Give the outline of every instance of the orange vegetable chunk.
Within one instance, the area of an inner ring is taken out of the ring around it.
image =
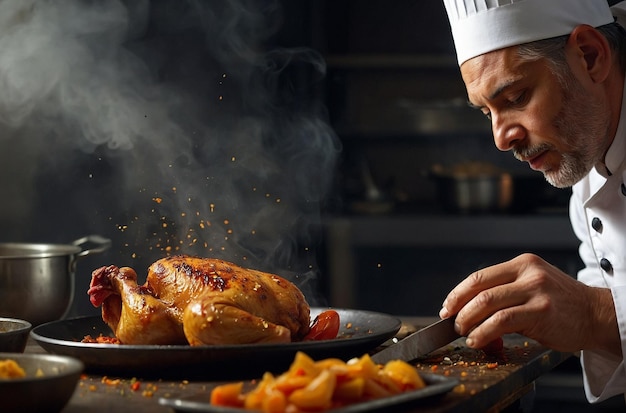
[[[393,380],[399,386],[401,391],[404,391],[408,389],[417,389],[425,387],[425,383],[414,367],[404,361],[398,360],[392,360],[385,364],[382,372]]]
[[[349,370],[350,377],[360,377],[372,379],[376,377],[380,369],[379,365],[373,362],[371,358],[367,353],[361,357],[357,359],[352,359],[347,362],[347,366]]]
[[[245,409],[258,410],[262,409],[263,400],[266,396],[267,391],[268,387],[271,387],[274,380],[273,374],[266,372],[261,380],[253,390],[249,392],[245,395],[244,405]]]
[[[365,379],[364,388],[364,395],[368,398],[375,399],[392,396],[393,394],[378,382],[373,379]]]
[[[287,373],[287,374],[300,376],[304,375],[311,376],[317,376],[320,370],[316,365],[316,362],[310,357],[303,352],[298,351]]]
[[[294,391],[298,389],[306,387],[310,383],[313,378],[312,376],[303,376],[284,374],[278,377],[277,377],[274,384],[274,388],[283,392],[288,395]]]
[[[278,390],[268,390],[265,397],[262,402],[262,411],[266,413],[285,413],[287,406],[287,399],[284,393]]]
[[[365,379],[358,377],[342,383],[338,383],[334,394],[336,399],[340,401],[350,402],[357,401],[363,397],[365,386]]]
[[[327,409],[331,407],[331,403],[336,381],[335,375],[326,370],[324,370],[317,376],[304,388],[296,390],[289,396],[288,401],[302,409]]]
[[[243,406],[243,399],[242,394],[243,382],[238,382],[234,383],[231,383],[220,385],[214,388],[211,393],[210,400],[211,404],[223,406]]]

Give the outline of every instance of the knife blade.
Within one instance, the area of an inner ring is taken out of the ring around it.
[[[387,347],[379,352],[371,356],[372,360],[376,363],[380,364],[384,364],[389,361],[398,359],[406,361],[410,361],[446,345],[460,337],[460,336],[454,329],[454,317],[438,321],[413,333],[400,341]]]

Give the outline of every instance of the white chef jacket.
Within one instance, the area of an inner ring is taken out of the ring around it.
[[[606,156],[604,164],[598,165],[581,181],[574,186],[570,204],[570,218],[574,232],[580,240],[579,254],[586,267],[578,272],[578,280],[592,286],[610,288],[614,302],[622,348],[622,358],[599,352],[586,350],[581,352],[581,361],[586,396],[589,402],[598,402],[620,394],[626,395],[626,366],[624,362],[626,355],[626,86],[623,93],[620,119],[614,140]],[[619,24],[626,28],[626,0],[615,5],[611,9]]]
[[[586,267],[578,273],[578,280],[592,286],[610,288],[613,296],[622,346],[622,353],[626,358],[626,87],[622,100],[621,116],[615,138],[608,151],[604,164],[598,165],[582,180],[573,186],[569,212],[574,232],[580,240],[579,254]],[[585,392],[589,402],[598,402],[619,394],[626,394],[626,366],[623,358],[600,352],[584,350],[581,354]]]

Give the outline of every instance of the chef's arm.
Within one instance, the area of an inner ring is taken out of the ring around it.
[[[588,302],[590,307],[589,312],[591,319],[591,326],[592,330],[588,336],[589,340],[584,346],[583,349],[598,351],[605,351],[621,358],[622,356],[622,345],[619,332],[616,314],[615,306],[611,290],[607,288],[589,287],[589,297]]]

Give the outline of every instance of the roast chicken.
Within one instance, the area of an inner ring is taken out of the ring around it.
[[[273,343],[299,341],[310,331],[310,308],[301,291],[291,282],[277,275],[244,268],[222,260],[187,256],[170,256],[154,262],[149,268],[145,284],[137,285],[137,272],[128,267],[105,266],[94,271],[88,293],[92,304],[97,307],[102,306],[102,319],[112,330],[122,344],[186,344],[194,345],[213,344]]]

